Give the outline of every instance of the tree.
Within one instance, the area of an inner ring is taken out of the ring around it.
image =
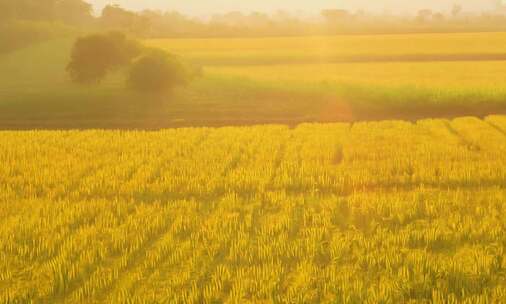
[[[321,11],[321,14],[326,20],[329,23],[336,23],[348,20],[351,16],[349,12],[347,10],[339,9],[329,9]]]
[[[100,18],[100,22],[102,25],[104,27],[111,30],[119,30],[123,31],[140,36],[145,36],[149,31],[150,25],[150,21],[147,17],[137,13],[126,10],[117,5],[107,5],[103,10]]]
[[[111,32],[106,34],[95,34],[79,38],[74,45],[71,56],[71,60],[67,68],[72,80],[77,83],[98,83],[111,71],[117,68],[128,65],[136,57],[140,55],[141,48],[137,42],[127,39],[124,34],[117,32]]]
[[[102,14],[100,18],[100,21],[104,27],[118,29],[122,29],[129,28],[133,22],[137,14],[124,9],[117,5],[108,5],[102,10]]]
[[[48,21],[57,20],[73,24],[91,20],[92,18],[92,6],[88,3],[82,0],[0,0],[0,16],[2,20],[9,19],[27,20]]]
[[[168,91],[177,86],[186,84],[189,79],[189,75],[184,66],[176,57],[171,56],[164,51],[156,50],[151,50],[149,53],[141,57],[136,61],[135,61],[130,69],[128,83],[131,88],[138,91],[154,93],[159,93]]]
[[[69,24],[84,24],[89,23],[93,20],[92,11],[92,5],[84,1],[80,0],[62,0],[56,2],[55,9],[55,16],[57,19]]]
[[[268,27],[272,22],[268,15],[263,13],[257,12],[252,12],[247,18],[247,25],[254,28],[263,27]]]
[[[56,5],[56,0],[43,0],[39,1],[35,0],[17,0],[12,2],[14,14],[14,18],[28,20],[54,20],[54,9]]]
[[[443,13],[439,12],[433,15],[433,20],[439,22],[443,22],[445,19],[445,17]]]
[[[452,8],[452,16],[455,18],[459,16],[462,11],[462,6],[457,4],[454,4]]]
[[[428,21],[433,15],[433,11],[429,9],[423,9],[418,11],[417,20],[418,21],[423,23],[424,22]]]

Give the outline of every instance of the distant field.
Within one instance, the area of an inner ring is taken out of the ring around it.
[[[409,103],[413,101],[413,95],[419,94],[429,104],[437,98],[436,102],[454,102],[456,107],[460,105],[458,100],[448,100],[454,98],[463,97],[462,105],[468,102],[466,96],[472,96],[479,101],[502,100],[506,94],[506,89],[501,80],[506,72],[506,51],[506,33],[475,33],[471,34],[426,34],[317,37],[210,40],[162,40],[148,41],[148,45],[164,48],[194,62],[202,64],[208,74],[219,77],[238,79],[260,83],[268,87],[278,87],[287,90],[310,90],[324,92],[341,97],[351,104],[363,100],[367,102],[367,95],[384,95],[384,106],[389,107],[390,98],[394,95],[402,102]],[[362,91],[362,96],[347,96],[346,88]],[[411,91],[411,97],[406,91]]]
[[[208,73],[222,77],[235,77],[268,83],[274,86],[297,86],[304,88],[320,85],[346,85],[369,86],[373,88],[381,87],[388,88],[397,88],[409,86],[442,91],[459,89],[463,91],[480,90],[484,93],[488,91],[493,93],[506,87],[499,79],[506,74],[506,61],[466,61],[458,62],[447,61],[443,62],[400,62],[360,63],[304,64],[256,65],[234,66],[214,66],[205,68]]]
[[[271,64],[332,62],[337,61],[378,61],[399,60],[450,59],[476,59],[499,58],[506,59],[506,33],[452,33],[448,34],[412,34],[390,35],[354,35],[307,37],[282,37],[260,38],[230,39],[174,39],[152,40],[145,42],[150,46],[163,48],[204,65]]]
[[[492,116],[485,119],[425,120],[412,123],[401,121],[369,122],[350,124],[303,124],[294,129],[277,125],[246,127],[175,129],[153,132],[129,131],[54,131],[0,132],[0,303],[401,303],[501,303],[506,297],[506,221],[506,116]]]
[[[506,113],[506,87],[504,83],[506,72],[506,33],[474,33],[467,34],[356,35],[352,36],[257,38],[247,39],[174,39],[145,41],[146,45],[161,48],[178,55],[186,62],[202,67],[203,75],[186,87],[178,89],[164,97],[140,96],[124,88],[125,71],[119,71],[97,87],[81,87],[70,84],[65,69],[73,40],[53,41],[28,48],[0,57],[0,127],[16,129],[47,128],[146,128],[245,125],[272,123],[295,125],[302,122],[342,122],[390,119],[403,119],[414,120],[433,117],[483,116]]]

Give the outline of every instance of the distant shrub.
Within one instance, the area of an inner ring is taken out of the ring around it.
[[[186,68],[177,58],[159,50],[152,50],[145,55],[144,55],[134,62],[130,69],[128,83],[131,88],[139,91],[156,93],[165,92],[177,86],[186,84],[192,76],[190,72]]]
[[[108,72],[120,67],[129,65],[133,59],[139,55],[142,49],[138,43],[127,38],[124,34],[117,32],[112,32],[105,34],[95,34],[80,38],[76,42],[73,48],[71,56],[71,60],[67,68],[72,80],[77,83],[98,83],[106,76]]]

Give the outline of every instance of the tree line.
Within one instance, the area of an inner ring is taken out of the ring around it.
[[[98,16],[94,16],[92,6],[84,0],[0,0],[0,24],[15,20],[37,22],[46,21],[97,30],[121,30],[130,34],[145,38],[184,37],[210,37],[288,35],[391,32],[444,31],[459,31],[506,30],[506,17],[499,11],[477,14],[467,13],[465,7],[456,4],[446,13],[426,9],[422,9],[412,16],[398,16],[390,14],[373,15],[363,10],[352,11],[340,9],[330,9],[322,10],[320,15],[311,19],[305,18],[282,11],[269,14],[257,12],[250,13],[234,12],[215,15],[206,20],[192,18],[174,11],[145,10],[138,12],[131,11],[116,5],[107,5]]]
[[[0,18],[3,22],[17,20],[46,21],[60,21],[67,24],[80,25],[93,23],[92,5],[82,0],[0,0]]]

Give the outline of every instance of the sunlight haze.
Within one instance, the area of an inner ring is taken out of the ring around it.
[[[312,1],[298,0],[279,0],[275,1],[261,0],[246,0],[242,1],[228,0],[190,0],[178,2],[174,2],[165,0],[118,0],[114,1],[104,0],[92,0],[96,10],[100,10],[104,6],[108,4],[118,4],[126,8],[137,10],[142,10],[147,8],[165,10],[174,10],[193,15],[206,15],[231,11],[241,11],[245,12],[256,11],[262,11],[266,12],[279,10],[296,11],[303,11],[309,13],[318,13],[321,9],[330,8],[340,8],[354,10],[361,10],[377,12],[408,13],[412,13],[418,10],[427,8],[444,11],[449,11],[454,4],[459,4],[463,6],[465,11],[479,12],[493,9],[500,0],[432,0],[427,1],[421,0],[404,1],[400,0],[384,0],[380,1],[358,0],[351,1],[349,0],[316,0]]]
[[[506,303],[506,0],[0,0],[0,304],[44,303],[75,304],[218,303],[344,303],[462,303],[469,304]]]

